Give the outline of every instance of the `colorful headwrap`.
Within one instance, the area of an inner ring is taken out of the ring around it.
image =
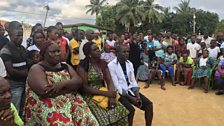
[[[49,41],[44,41],[46,42],[42,43],[40,50],[40,54],[43,58],[44,56],[44,55],[46,52],[47,48],[53,44],[55,44],[53,42]]]

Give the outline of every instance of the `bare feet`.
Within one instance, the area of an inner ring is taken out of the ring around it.
[[[189,89],[193,89],[195,87],[192,85],[187,88]]]
[[[181,84],[179,85],[184,86],[184,83],[182,82],[179,83]]]
[[[143,88],[145,89],[150,87],[149,84],[146,84]]]
[[[165,90],[167,89],[163,86],[161,86],[162,91],[163,90]]]

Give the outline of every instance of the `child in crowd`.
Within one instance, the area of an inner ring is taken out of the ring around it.
[[[223,59],[224,59],[224,48],[221,48],[221,55],[218,59],[218,63],[219,62]]]
[[[187,49],[185,42],[185,39],[181,37],[180,39],[179,37],[179,44],[175,45],[175,51],[177,55],[178,58],[182,57],[181,56]]]
[[[161,62],[161,58],[154,57],[153,59],[149,61],[148,70],[149,68],[149,73],[148,78],[149,76],[148,83],[151,84],[155,77],[157,74],[157,76],[159,80],[159,84],[161,85],[161,89],[163,90],[167,90],[166,89],[164,86],[165,84],[164,77],[162,77],[162,72],[159,68],[159,66]]]
[[[201,42],[200,47],[201,45],[201,48],[198,54],[198,57],[201,57],[202,56],[202,52],[203,50],[207,50],[207,48],[205,42]]]
[[[111,46],[106,43],[105,43],[104,47],[104,51],[101,55],[101,59],[105,61],[107,63],[108,63],[114,59],[116,57],[113,51],[111,50],[113,50]]]
[[[219,62],[218,67],[218,69],[215,74],[216,79],[216,83],[218,90],[216,93],[216,95],[220,95],[224,94],[224,59],[223,59]]]
[[[3,126],[23,126],[24,124],[20,117],[19,116],[17,111],[15,107],[12,103],[11,101],[11,97],[12,95],[10,90],[10,86],[7,80],[6,80],[2,77],[0,77],[0,125]]]
[[[180,85],[189,85],[190,83],[189,84],[190,80],[189,82],[188,78],[189,80],[192,75],[194,63],[193,59],[189,56],[189,52],[185,51],[179,61],[180,62],[179,67],[179,69],[177,71],[177,82],[175,83],[179,83],[179,80],[181,75],[183,76],[183,80],[184,81],[180,82]]]
[[[175,82],[174,77],[174,63],[175,65],[177,60],[177,56],[174,52],[173,54],[173,46],[168,46],[167,49],[167,53],[165,55],[164,61],[161,65],[160,63],[160,68],[162,71],[162,77],[165,78],[166,72],[167,69],[169,72],[169,76],[171,77],[172,81],[172,85],[175,86],[176,86],[174,80]]]
[[[217,60],[218,56],[218,55],[220,52],[220,50],[218,46],[217,47],[217,43],[215,39],[212,39],[210,43],[210,48],[208,48],[209,53],[209,57],[211,57],[216,60]]]
[[[41,59],[39,52],[40,51],[34,50],[30,50],[28,53],[29,64],[29,68],[31,68],[31,66],[38,63]]]
[[[209,57],[209,51],[207,50],[203,50],[203,54],[202,57],[198,58],[196,62],[196,67],[194,71],[193,72],[191,83],[191,86],[190,84],[189,89],[193,89],[195,84],[195,79],[203,78],[204,80],[205,85],[204,92],[207,93],[208,93],[208,83],[210,75],[210,70],[216,68],[214,67],[218,64],[217,63],[213,58]]]
[[[136,81],[143,81],[147,82],[145,86],[144,87],[144,88],[148,88],[150,83],[149,82],[149,77],[148,79],[149,74],[148,67],[148,63],[149,59],[147,53],[141,53],[140,55],[141,63],[140,61],[140,66],[138,68],[136,76]]]

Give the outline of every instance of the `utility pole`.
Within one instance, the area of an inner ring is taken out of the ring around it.
[[[44,21],[44,28],[46,23],[48,12],[50,9],[51,8],[47,5],[43,8],[46,8],[46,13]]]
[[[196,16],[194,12],[193,17],[193,33],[195,33],[195,32],[196,20],[195,22]]]

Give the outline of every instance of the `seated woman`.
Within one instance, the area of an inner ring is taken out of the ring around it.
[[[84,53],[86,57],[83,61],[82,59],[79,66],[77,70],[83,81],[83,90],[84,98],[93,113],[97,119],[100,125],[101,126],[115,125],[122,126],[128,125],[128,116],[129,112],[121,103],[114,99],[116,98],[117,92],[114,86],[108,69],[106,63],[102,60],[100,59],[101,53],[98,46],[92,42],[89,42],[84,45],[83,50]],[[109,98],[108,103],[109,103],[108,107],[104,108],[99,105],[93,98],[95,96],[104,96],[108,98]],[[101,87],[107,87],[108,91],[99,90],[103,88]]]
[[[203,78],[204,80],[205,85],[204,92],[207,93],[208,93],[208,83],[210,75],[210,70],[215,68],[214,67],[218,64],[217,63],[213,58],[209,57],[209,51],[207,50],[203,50],[202,57],[197,59],[196,63],[196,67],[194,71],[193,72],[192,78],[191,81],[191,86],[190,84],[189,89],[193,89],[195,85],[195,79]]]
[[[140,65],[137,70],[136,79],[136,81],[140,81],[147,82],[145,86],[144,87],[144,88],[148,88],[151,83],[150,82],[148,76],[149,78],[148,64],[149,58],[147,54],[146,55],[146,51],[145,51],[141,53],[140,56]]]
[[[175,82],[174,78],[175,74],[174,73],[174,63],[175,65],[177,60],[177,56],[174,52],[173,54],[173,46],[168,46],[167,49],[167,53],[165,54],[164,61],[161,65],[160,63],[160,68],[162,71],[162,77],[165,78],[166,72],[167,69],[169,72],[169,76],[171,77],[172,81],[172,85],[175,86],[176,86],[174,80]]]
[[[219,62],[218,67],[218,69],[215,74],[216,83],[218,90],[216,93],[216,95],[220,95],[224,94],[224,59],[223,59]]]
[[[11,93],[10,89],[10,85],[7,80],[3,79],[5,78],[0,77],[0,125],[3,126],[22,126],[24,125],[23,122],[19,116],[17,111],[14,105],[12,104],[11,99],[12,94]]]
[[[27,82],[28,83],[26,91],[25,122],[27,126],[41,125],[43,126],[56,125],[71,126],[75,125],[80,126],[90,125],[97,126],[99,125],[97,121],[80,94],[76,92],[80,87],[82,82],[80,78],[70,65],[66,64],[60,62],[60,47],[55,43],[47,41],[42,44],[41,48],[40,53],[43,58],[43,60],[37,64],[33,65],[30,70],[28,75]]]
[[[188,81],[188,77],[190,76],[191,78],[192,74],[194,63],[193,59],[189,56],[189,52],[185,51],[186,52],[183,52],[182,56],[179,61],[180,62],[179,69],[177,71],[177,82],[175,83],[179,83],[180,76],[181,75],[183,75],[183,80],[184,81],[180,82],[180,85],[190,85],[187,83],[191,81]]]

